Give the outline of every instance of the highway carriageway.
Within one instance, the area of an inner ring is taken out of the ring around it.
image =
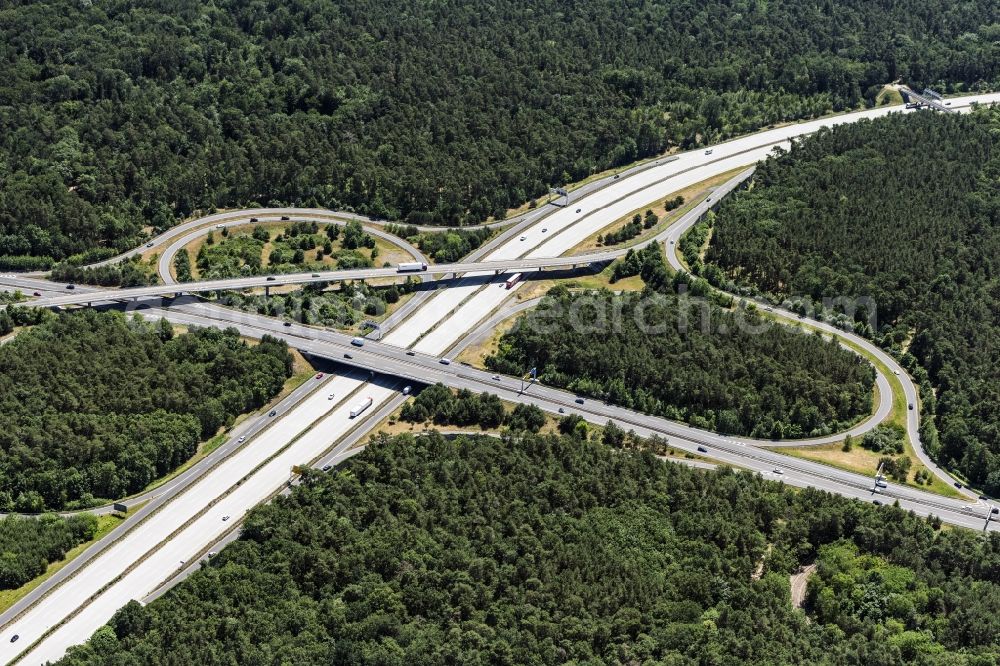
[[[646,437],[657,435],[668,438],[672,447],[692,453],[701,453],[722,462],[768,474],[779,468],[784,473],[774,478],[796,485],[808,486],[852,497],[889,503],[899,499],[902,506],[922,515],[937,515],[947,523],[982,530],[988,508],[983,505],[970,505],[970,499],[952,499],[893,483],[874,494],[872,477],[840,470],[823,464],[790,457],[764,448],[769,442],[718,435],[659,417],[651,416],[588,398],[581,404],[573,393],[478,369],[455,362],[444,364],[438,357],[371,341],[359,348],[351,345],[349,336],[299,325],[274,328],[234,321],[232,325],[249,338],[268,334],[286,340],[290,346],[315,356],[378,373],[402,378],[417,384],[440,383],[455,389],[465,388],[478,393],[492,393],[508,401],[535,405],[555,415],[577,413],[591,424],[603,425],[610,421]],[[172,322],[191,325],[219,325],[218,319],[209,319],[164,308],[156,314],[163,314]],[[708,448],[708,452],[698,452],[698,446]],[[997,523],[991,522],[988,529],[995,530]],[[799,440],[804,445],[811,440]]]
[[[332,271],[191,282],[168,285],[76,293],[69,289],[65,295],[40,298],[19,305],[41,307],[51,307],[75,305],[85,305],[105,301],[125,301],[177,294],[273,287],[282,285],[318,283],[393,277],[436,275],[444,276],[472,272],[494,271],[498,273],[510,271],[530,271],[548,268],[583,266],[610,261],[627,253],[627,248],[613,251],[566,257],[538,258],[525,258],[497,261],[475,262],[432,265],[425,271],[398,272],[395,267],[358,269],[341,271]]]

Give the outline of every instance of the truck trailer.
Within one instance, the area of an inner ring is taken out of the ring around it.
[[[505,284],[505,288],[509,290],[513,288],[517,283],[521,281],[522,277],[522,273],[516,273],[506,280]]]
[[[397,265],[397,272],[400,273],[426,271],[428,267],[426,263],[420,262],[410,262],[408,263],[401,263]]]
[[[369,396],[359,403],[351,410],[350,414],[350,418],[355,418],[361,414],[369,408],[373,403],[373,398]]]

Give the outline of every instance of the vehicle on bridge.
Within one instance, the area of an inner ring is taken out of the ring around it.
[[[428,268],[427,264],[422,262],[408,262],[406,263],[401,263],[397,265],[397,272],[401,273],[426,271]]]

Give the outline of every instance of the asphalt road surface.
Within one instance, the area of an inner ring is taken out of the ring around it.
[[[230,529],[227,519],[238,520],[247,510],[279,491],[289,478],[291,466],[320,456],[359,422],[347,417],[355,394],[372,395],[375,408],[395,396],[395,391],[353,375],[339,378],[333,401],[317,392],[243,448],[170,500],[169,509],[154,512],[80,571],[10,623],[0,618],[0,659],[14,659],[19,649],[31,648],[22,662],[32,664],[61,656],[67,646],[84,640],[126,601],[149,594],[167,578]],[[444,383],[477,391],[488,390],[510,400],[532,402],[549,411],[576,411],[593,424],[614,420],[642,435],[668,436],[677,449],[695,451],[700,445],[715,459],[756,470],[796,485],[810,485],[866,500],[872,498],[871,479],[810,462],[785,457],[737,439],[727,438],[590,400],[580,406],[570,394],[535,385],[522,393],[518,379],[503,378],[498,382],[469,367],[439,364],[436,354],[459,339],[501,303],[500,285],[471,283],[467,288],[441,291],[394,329],[383,345],[368,343],[362,351],[326,338],[327,332],[289,330],[271,319],[266,325],[244,314],[242,328],[249,335],[276,326],[301,349],[415,381]],[[543,265],[562,265],[544,255],[562,252],[619,217],[686,186],[762,158],[775,146],[820,127],[884,114],[890,109],[880,109],[771,130],[716,146],[710,155],[697,150],[612,183],[563,209],[528,218],[520,234],[496,243],[487,259],[510,262],[487,268],[477,263],[434,269],[486,273]],[[953,524],[982,528],[981,504],[973,506],[904,487],[889,487],[880,494],[920,513],[933,513]],[[417,343],[426,352],[407,357],[401,347]],[[198,319],[195,315],[167,310],[169,319]],[[6,641],[12,633],[20,633],[19,647]],[[41,298],[38,305],[64,302]],[[327,401],[329,406],[317,405],[316,395]],[[262,286],[279,283],[262,278]],[[217,311],[204,318],[217,321]],[[32,644],[50,630],[44,641]],[[342,359],[349,352],[355,359]]]

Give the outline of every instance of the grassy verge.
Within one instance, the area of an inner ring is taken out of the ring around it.
[[[568,254],[580,254],[600,248],[627,247],[639,244],[662,232],[710,195],[718,187],[744,171],[747,167],[739,167],[694,184],[661,199],[632,211],[594,233],[572,248]],[[651,210],[657,215],[659,222],[649,229],[644,229],[638,236],[623,243],[607,246],[597,244],[597,237],[602,236],[623,226],[637,214],[643,216],[646,210]],[[664,205],[664,200],[680,195],[684,200],[684,204],[673,210],[667,211]]]
[[[516,297],[518,301],[528,300],[542,296],[557,284],[561,284],[570,289],[607,289],[613,291],[642,291],[645,285],[639,275],[621,279],[613,283],[611,279],[615,261],[598,273],[590,274],[558,280],[531,280],[518,290]]]
[[[900,105],[904,103],[903,97],[899,91],[889,86],[884,86],[875,99],[875,106]]]
[[[583,179],[564,186],[567,191],[571,192],[595,181],[621,173],[641,165],[669,158],[671,153],[677,151],[675,147],[666,153],[642,159],[623,166],[608,169],[594,173]],[[529,200],[518,207],[507,210],[505,220],[524,213],[532,209]],[[535,199],[538,208],[545,205],[549,195],[543,194]],[[493,218],[489,218],[489,222],[498,222]]]
[[[35,578],[18,588],[0,591],[0,612],[4,612],[22,598],[34,590],[51,577],[74,560],[95,543],[102,539],[123,522],[124,518],[113,514],[98,516],[98,528],[93,539],[80,544],[69,550],[64,558],[49,565],[45,573]]]
[[[436,425],[430,420],[420,423],[414,423],[401,420],[400,415],[405,403],[388,415],[371,430],[374,433],[384,433],[388,435],[415,434],[436,430],[444,432],[477,435],[500,432],[505,428],[485,429],[473,426]],[[540,431],[543,434],[553,434],[558,432],[558,424],[559,418],[546,412],[545,415],[546,421]],[[501,399],[506,414],[510,414],[515,407],[516,403]],[[591,426],[591,432],[600,432],[600,427]],[[356,446],[360,446],[365,443],[360,440]]]
[[[884,455],[867,450],[856,444],[850,451],[843,451],[842,441],[837,443],[819,446],[776,449],[774,450],[799,458],[830,465],[840,469],[874,477],[880,458]],[[930,484],[918,484],[911,481],[912,474],[908,474],[907,481],[902,485],[952,498],[960,498],[965,497],[949,485],[932,475]],[[905,452],[914,461],[911,473],[924,466],[916,459],[909,449]],[[889,480],[890,484],[899,482],[895,480]]]
[[[484,368],[484,359],[497,351],[500,338],[512,328],[519,315],[514,315],[505,319],[496,325],[490,334],[484,338],[470,345],[455,357],[456,361],[467,363],[474,367]]]

